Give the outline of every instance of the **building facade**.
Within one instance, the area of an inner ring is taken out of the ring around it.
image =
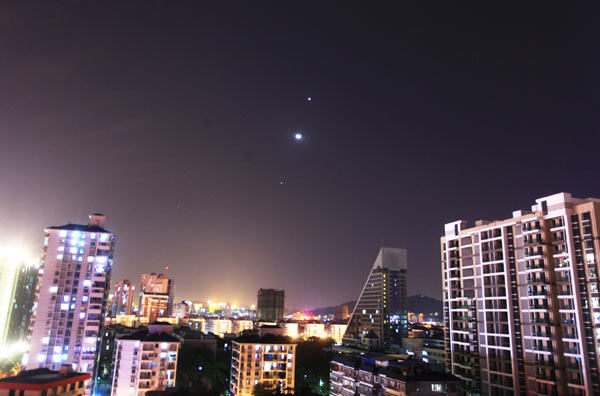
[[[135,293],[135,286],[129,280],[125,280],[122,282],[116,282],[114,290],[113,297],[111,312],[111,317],[115,317],[118,315],[132,315],[132,306]]]
[[[560,193],[536,200],[530,211],[514,211],[512,218],[501,221],[479,221],[471,228],[463,220],[447,224],[441,240],[446,354],[448,358],[447,370],[460,378],[466,394],[505,395],[545,394],[594,395],[600,394],[598,359],[600,351],[600,295],[598,287],[598,268],[600,225],[600,199],[575,199],[569,193]]]
[[[94,374],[99,337],[105,314],[115,242],[115,236],[104,228],[106,217],[99,214],[89,215],[89,221],[87,225],[70,224],[46,228],[42,260],[39,271],[30,329],[30,350],[25,359],[26,369],[45,368],[56,370],[63,364],[71,365],[75,371]]]
[[[372,331],[368,344],[372,344],[372,337],[373,333],[379,338],[377,349],[388,349],[393,348],[402,349],[402,338],[407,336],[408,328],[406,286],[407,258],[407,249],[381,247],[377,257],[365,284],[350,318],[343,340],[344,344],[355,346],[365,346],[364,338]]]
[[[174,387],[176,382],[177,360],[180,340],[172,335],[173,326],[160,323],[149,324],[148,330],[143,330],[120,338],[116,341],[112,391],[111,396],[129,396],[133,395],[142,396],[147,392],[153,390],[163,390]]]
[[[256,385],[261,385],[268,388],[274,388],[279,387],[283,393],[292,393],[294,388],[296,345],[289,337],[271,334],[266,334],[262,336],[241,336],[233,341],[231,374],[230,383],[230,393],[236,396],[251,396]]]
[[[147,317],[151,323],[161,317],[168,317],[172,316],[172,312],[174,301],[174,281],[161,274],[150,273],[152,274],[143,274],[141,280],[140,290],[139,311],[137,315]]]
[[[348,360],[340,356],[335,356],[330,364],[330,396],[371,396],[375,395],[388,396],[422,396],[458,395],[459,382],[457,378],[447,374],[431,371],[413,363],[393,362],[385,361],[385,365],[380,365],[375,361],[367,359],[353,360]]]
[[[0,348],[7,345],[25,341],[27,337],[30,318],[32,310],[39,265],[38,261],[25,258],[19,252],[13,251],[7,251],[5,252],[0,252]]]
[[[282,321],[284,314],[284,308],[285,294],[284,290],[268,289],[259,289],[257,299],[257,318],[259,321],[274,322]]]

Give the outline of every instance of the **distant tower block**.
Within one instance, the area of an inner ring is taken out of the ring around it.
[[[342,343],[353,346],[364,346],[368,344],[368,349],[386,349],[401,348],[403,337],[407,337],[408,331],[406,287],[407,259],[407,249],[382,247],[372,268],[351,316],[346,332]]]

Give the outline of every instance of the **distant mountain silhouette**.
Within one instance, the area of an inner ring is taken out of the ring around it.
[[[443,307],[442,301],[421,294],[408,297],[407,302],[409,312],[431,314],[436,312],[440,315],[442,315]],[[327,307],[318,308],[308,311],[314,315],[333,315],[335,311],[335,306],[329,306]],[[347,305],[350,313],[351,313],[357,301],[350,301],[338,305]]]
[[[439,316],[443,315],[443,302],[434,298],[429,297],[422,294],[408,297],[407,301],[408,307],[409,312],[417,313],[424,313],[425,315],[432,314],[437,312]]]

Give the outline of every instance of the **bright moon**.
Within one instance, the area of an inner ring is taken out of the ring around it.
[[[296,133],[295,135],[295,139],[298,140],[302,140],[303,137],[301,133]]]

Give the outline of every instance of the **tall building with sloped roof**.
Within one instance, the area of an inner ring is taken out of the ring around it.
[[[406,284],[407,268],[407,249],[382,247],[375,261],[355,307],[350,318],[343,340],[343,344],[372,349],[388,349],[396,346],[400,348],[402,344],[402,337],[406,337],[408,332]],[[378,341],[374,343],[373,333],[378,337]]]

